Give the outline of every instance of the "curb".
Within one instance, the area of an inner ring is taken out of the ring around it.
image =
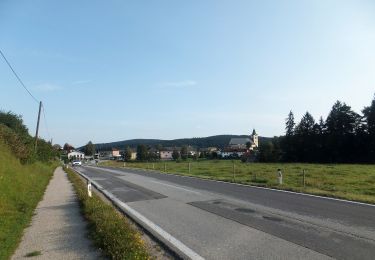
[[[99,184],[94,181],[87,176],[76,169],[70,168],[77,173],[86,180],[91,182],[92,185],[107,198],[125,214],[142,227],[162,243],[166,247],[182,259],[204,260],[204,258],[199,255],[180,241],[141,214],[119,199],[114,195],[106,190]]]

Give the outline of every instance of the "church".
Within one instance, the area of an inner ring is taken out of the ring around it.
[[[240,149],[246,149],[253,150],[257,148],[258,148],[259,143],[258,138],[258,136],[254,128],[253,131],[249,138],[231,138],[230,142],[229,143],[229,148]]]
[[[255,130],[254,128],[252,133],[249,137],[241,138],[231,138],[229,143],[228,146],[219,152],[219,155],[224,158],[233,157],[240,157],[246,153],[250,152],[259,147],[259,142],[258,135]]]

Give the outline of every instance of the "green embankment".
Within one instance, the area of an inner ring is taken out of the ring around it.
[[[151,259],[140,233],[136,229],[132,227],[127,219],[123,215],[119,213],[111,206],[102,201],[95,193],[92,198],[88,197],[86,185],[71,169],[64,169],[68,174],[69,179],[73,184],[78,196],[83,213],[89,224],[89,233],[91,238],[99,248],[101,248],[110,259]]]
[[[8,259],[13,253],[21,239],[25,227],[30,223],[33,212],[42,197],[56,165],[37,162],[32,164],[22,165],[18,159],[13,154],[7,145],[0,140],[0,259]]]
[[[173,161],[163,162],[130,162],[126,163],[126,167],[148,169],[163,172],[170,173],[192,176],[208,179],[218,180],[287,190],[320,195],[364,202],[375,204],[375,165],[334,164],[336,165],[316,164],[290,163],[243,163],[239,161],[219,160],[205,160],[201,161],[190,161],[190,173],[189,170],[189,162],[183,161],[177,162]],[[102,164],[103,166],[124,167],[124,162],[109,161]],[[280,168],[283,174],[283,185],[278,185],[277,170]],[[303,181],[302,170],[305,170],[305,188],[303,185]],[[233,163],[234,165],[234,175],[233,172]]]

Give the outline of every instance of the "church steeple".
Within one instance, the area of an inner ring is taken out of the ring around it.
[[[258,135],[255,130],[254,128],[253,131],[251,135],[251,139],[253,142],[255,146],[255,147],[259,147],[259,144]]]

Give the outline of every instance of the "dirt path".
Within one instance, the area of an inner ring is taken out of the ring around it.
[[[86,223],[81,215],[78,203],[71,183],[68,181],[66,173],[59,166],[55,171],[52,179],[48,186],[43,199],[38,205],[33,218],[31,226],[26,229],[22,241],[11,259],[25,259],[27,254],[33,253],[38,256],[32,258],[39,259],[103,259],[98,250],[92,245],[91,241],[87,238]]]

